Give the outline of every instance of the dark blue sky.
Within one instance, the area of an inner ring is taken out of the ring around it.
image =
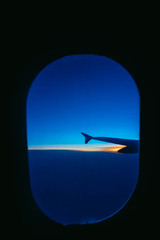
[[[140,100],[137,87],[131,75],[118,63],[104,56],[92,55],[70,55],[57,60],[45,67],[37,76],[32,84],[28,95],[27,104],[27,131],[28,147],[73,144],[84,144],[84,137],[79,133],[82,131],[94,136],[99,136],[114,137],[132,139],[139,139],[139,124]],[[95,144],[91,140],[90,145]]]

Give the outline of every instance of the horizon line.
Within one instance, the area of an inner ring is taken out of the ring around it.
[[[122,148],[126,147],[124,145],[114,144],[92,145],[84,145],[80,144],[78,145],[59,145],[39,146],[34,146],[28,147],[28,150],[63,150],[80,151],[95,151],[112,152],[116,152]]]

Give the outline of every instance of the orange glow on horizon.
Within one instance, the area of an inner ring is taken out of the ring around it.
[[[56,146],[41,146],[33,147],[29,147],[28,150],[66,150],[75,151],[92,152],[119,152],[117,151],[125,147],[124,145],[107,145],[109,146],[103,145],[98,146],[90,145],[60,145]]]
[[[118,150],[119,150],[125,147],[126,146],[124,146],[120,145],[122,146],[117,146],[109,147],[101,149],[101,151],[114,152],[118,152]]]

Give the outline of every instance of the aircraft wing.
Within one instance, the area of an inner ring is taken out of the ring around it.
[[[139,140],[125,139],[118,138],[102,137],[93,137],[85,133],[81,132],[81,133],[85,138],[85,144],[86,144],[91,140],[96,140],[100,141],[109,142],[116,144],[124,145],[127,146],[121,149],[117,151],[119,152],[122,153],[138,153],[139,149]]]

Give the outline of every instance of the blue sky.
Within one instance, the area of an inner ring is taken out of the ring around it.
[[[76,55],[66,56],[55,61],[46,66],[37,76],[30,87],[27,100],[27,135],[28,147],[37,147],[64,145],[78,145],[84,144],[84,138],[80,133],[81,131],[94,136],[101,136],[134,139],[139,139],[140,105],[140,99],[137,87],[131,75],[120,64],[109,58],[102,56],[88,54],[90,55]],[[98,142],[90,141],[89,145],[102,144],[102,142]]]

